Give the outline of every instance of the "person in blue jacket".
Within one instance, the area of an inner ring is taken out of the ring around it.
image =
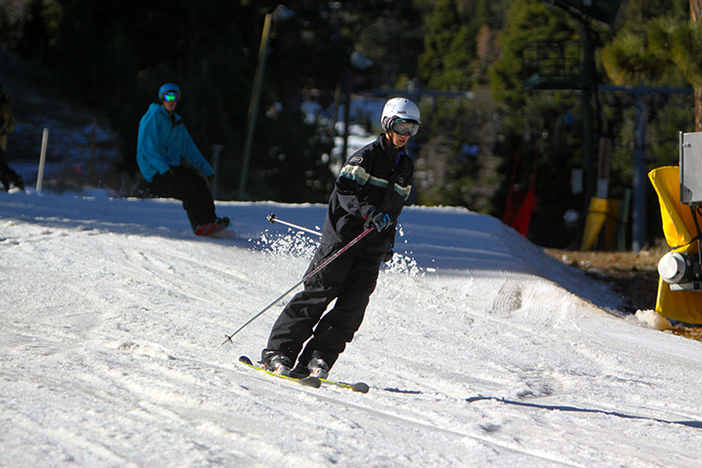
[[[137,161],[140,171],[146,180],[152,184],[153,192],[157,195],[181,200],[194,232],[201,232],[200,227],[212,224],[218,224],[224,227],[229,226],[229,219],[216,217],[214,202],[205,177],[211,182],[214,178],[214,171],[194,143],[181,118],[175,111],[181,95],[179,87],[173,83],[167,83],[159,88],[159,104],[152,103],[140,121],[137,142]],[[190,165],[182,164],[182,159],[186,160]]]

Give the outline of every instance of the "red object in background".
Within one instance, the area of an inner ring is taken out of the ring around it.
[[[513,228],[526,237],[528,234],[532,212],[539,202],[535,196],[535,183],[538,157],[538,153],[534,158],[534,162],[533,171],[530,177],[528,189],[526,192],[519,188],[515,183],[517,169],[519,156],[516,157],[512,175],[510,189],[507,196],[505,211],[502,218],[502,222]]]

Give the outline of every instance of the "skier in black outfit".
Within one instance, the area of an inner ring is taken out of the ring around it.
[[[5,157],[7,138],[7,134],[15,128],[16,122],[10,106],[10,96],[2,91],[2,86],[0,86],[0,190],[9,191],[11,184],[24,191],[24,184],[21,176],[16,173],[13,169],[8,166]]]
[[[376,140],[357,151],[342,168],[331,195],[323,228],[322,240],[308,268],[306,275],[372,225],[374,230],[304,283],[304,290],[293,297],[274,324],[261,360],[267,370],[284,375],[292,373],[326,378],[329,371],[361,325],[370,296],[375,288],[381,263],[391,259],[398,217],[410,194],[415,165],[405,150],[405,144],[410,137],[416,135],[421,124],[419,109],[412,101],[404,98],[392,98],[385,104],[381,117],[381,125],[384,131]],[[325,314],[326,308],[336,298],[336,305]]]

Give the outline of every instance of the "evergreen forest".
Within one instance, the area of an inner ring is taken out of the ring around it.
[[[341,127],[334,123],[349,96],[410,97],[421,107],[423,127],[410,148],[417,170],[412,202],[428,206],[459,206],[503,219],[510,206],[530,193],[536,199],[527,236],[540,246],[560,248],[577,247],[589,201],[603,172],[608,181],[607,197],[626,201],[634,187],[636,156],[644,158],[645,170],[678,163],[678,132],[702,131],[702,27],[695,13],[702,11],[702,0],[358,0],[321,1],[215,0],[0,0],[0,50],[45,71],[53,90],[104,112],[120,138],[122,159],[115,169],[122,179],[140,183],[135,157],[137,123],[164,82],[178,82],[184,96],[178,110],[206,158],[213,145],[222,145],[218,195],[221,200],[271,200],[289,203],[326,202],[335,177],[331,152]],[[253,91],[261,58],[265,62],[246,185],[240,182]],[[647,244],[661,236],[658,202],[650,184],[646,184]],[[578,6],[594,4],[616,8],[609,19],[594,18]],[[314,120],[302,111],[304,102],[325,110]],[[378,121],[356,122],[378,134]],[[266,31],[269,35],[264,57],[261,48]]]

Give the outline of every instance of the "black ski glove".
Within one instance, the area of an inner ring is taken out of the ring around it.
[[[390,226],[390,215],[382,211],[375,208],[371,208],[368,213],[364,225],[364,229],[368,229],[371,225],[375,228],[377,232],[382,232]]]

